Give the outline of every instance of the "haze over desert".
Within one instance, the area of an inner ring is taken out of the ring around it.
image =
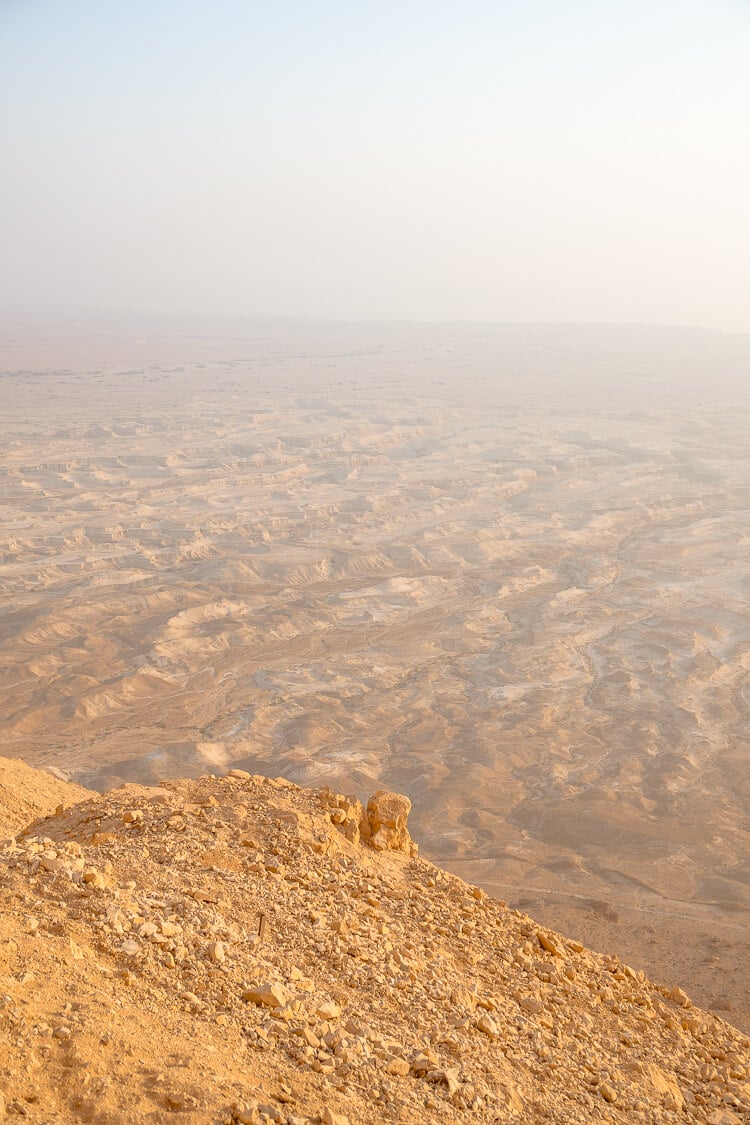
[[[0,3],[0,264],[0,1120],[61,1125],[750,1125],[750,144],[750,6],[730,0],[342,3],[152,0],[13,3]]]
[[[117,324],[35,325],[6,321],[0,345],[2,448],[0,708],[4,755],[56,770],[93,789],[240,769],[364,795],[381,786],[410,796],[412,832],[427,857],[555,927],[622,956],[657,977],[689,984],[692,996],[740,1027],[750,1028],[748,747],[750,426],[746,384],[748,337],[636,326],[326,325],[301,322],[171,322],[152,320]]]

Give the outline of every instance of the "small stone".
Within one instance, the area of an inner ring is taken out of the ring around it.
[[[409,1062],[405,1059],[396,1057],[390,1060],[387,1069],[390,1074],[398,1076],[408,1076],[411,1069]]]
[[[499,1030],[495,1021],[489,1015],[484,1015],[477,1021],[476,1026],[479,1031],[493,1039],[498,1038],[499,1034]]]
[[[285,1122],[286,1116],[278,1106],[267,1104],[258,1104],[257,1110],[262,1122]]]
[[[188,1095],[177,1092],[165,1094],[164,1100],[165,1104],[169,1109],[176,1110],[183,1110],[188,1109],[194,1100]]]
[[[437,1062],[437,1058],[433,1051],[429,1049],[415,1055],[411,1062],[410,1066],[411,1072],[418,1076],[422,1075],[435,1068]]]
[[[271,1008],[283,1007],[290,1002],[290,994],[279,984],[267,982],[242,991],[242,997],[243,1001]]]
[[[687,1009],[692,1007],[692,1002],[687,994],[682,989],[677,986],[673,986],[668,993],[668,998],[674,1001],[684,1008]]]
[[[607,1083],[604,1083],[599,1086],[599,1093],[604,1100],[609,1103],[614,1103],[617,1099],[617,1093],[615,1089]]]
[[[341,1009],[338,1004],[332,1001],[328,1001],[323,1003],[316,1008],[316,1014],[325,1020],[334,1020],[341,1016]]]
[[[207,951],[210,958],[214,963],[220,964],[226,959],[226,944],[221,941],[216,941],[209,944]]]
[[[537,931],[537,939],[544,950],[552,954],[554,956],[561,957],[564,956],[553,939],[542,931]]]
[[[455,1069],[436,1069],[426,1073],[426,1081],[434,1083],[440,1083],[447,1086],[449,1096],[455,1093],[460,1087],[460,1083],[458,1077],[458,1071]]]
[[[244,1103],[235,1103],[232,1107],[232,1119],[240,1125],[260,1125],[261,1119],[258,1110],[258,1106],[256,1102],[248,1102]]]
[[[350,1125],[349,1120],[347,1116],[333,1111],[328,1107],[323,1110],[322,1119],[323,1125]]]
[[[303,1027],[299,1032],[300,1037],[302,1038],[306,1045],[316,1050],[320,1047],[320,1039],[313,1033],[311,1029],[307,1027]]]

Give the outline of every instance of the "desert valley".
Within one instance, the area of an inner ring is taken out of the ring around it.
[[[92,789],[241,770],[364,796],[381,786],[408,795],[413,804],[410,828],[425,857],[546,923],[676,984],[739,1028],[750,1029],[750,727],[750,413],[746,387],[750,342],[744,337],[663,329],[448,326],[322,326],[261,323],[247,326],[158,324],[60,330],[9,323],[0,341],[0,485],[3,503],[0,549],[0,752]]]

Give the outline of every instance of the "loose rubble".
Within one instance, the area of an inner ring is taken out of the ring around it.
[[[479,1123],[699,1122],[714,1125],[750,1121],[750,1040],[720,1019],[696,1008],[676,981],[657,984],[615,957],[595,954],[419,858],[408,832],[409,799],[381,791],[367,802],[232,770],[227,776],[168,782],[155,790],[128,786],[86,800],[30,827],[0,847],[0,1117],[42,1123],[168,1121],[303,1125],[367,1125],[472,1121]]]

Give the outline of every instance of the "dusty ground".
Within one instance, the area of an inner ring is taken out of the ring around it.
[[[750,915],[748,534],[750,485],[747,342],[715,334],[476,328],[291,328],[270,325],[186,333],[173,326],[112,332],[6,329],[0,350],[1,479],[4,507],[0,546],[0,710],[3,750],[100,789],[122,780],[150,782],[239,765],[256,772],[366,792],[383,784],[412,796],[414,828],[426,854],[471,880],[663,978],[675,971],[701,1001],[750,1029]]]
[[[416,856],[406,828],[408,800],[383,794],[369,803],[236,772],[232,775],[113,790],[34,823],[0,849],[0,1117],[52,1125],[79,1120],[98,1123],[167,1122],[327,1125],[549,1122],[735,1125],[750,1120],[750,1039],[694,1005],[672,978],[656,984],[615,956],[595,954]],[[46,803],[50,779],[17,763],[7,767]]]

